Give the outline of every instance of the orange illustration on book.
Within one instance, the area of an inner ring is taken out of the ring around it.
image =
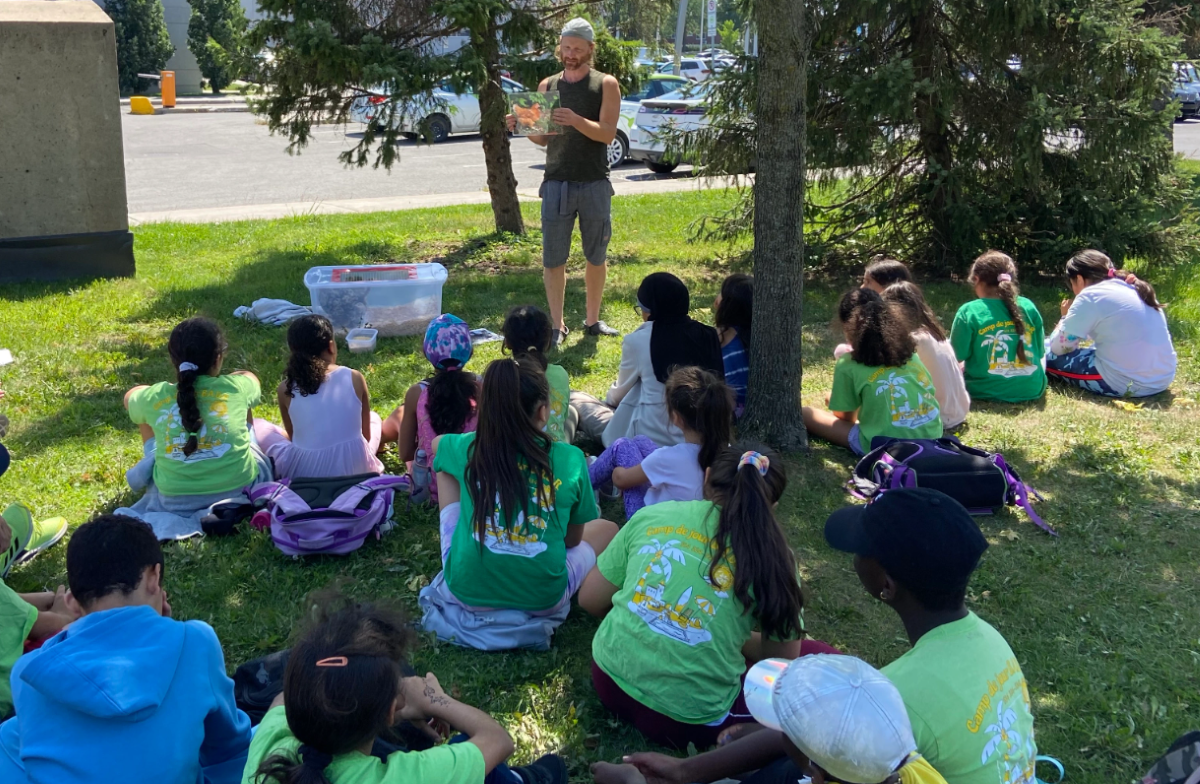
[[[518,121],[522,126],[529,127],[536,127],[540,121],[542,116],[542,107],[539,103],[528,107],[517,105],[513,105],[513,111]]]

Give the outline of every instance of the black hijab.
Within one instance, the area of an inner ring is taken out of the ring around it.
[[[637,293],[638,302],[649,312],[649,320],[654,323],[650,343],[651,362],[657,379],[664,384],[672,369],[679,367],[696,366],[714,373],[720,378],[724,379],[724,368],[720,342],[715,329],[689,318],[690,296],[685,284],[673,274],[663,272],[649,274],[642,282]]]

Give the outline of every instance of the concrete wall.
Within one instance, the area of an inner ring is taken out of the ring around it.
[[[115,44],[112,21],[89,0],[8,0],[0,3],[0,239],[127,230],[126,190]]]
[[[166,65],[166,70],[175,70],[177,95],[200,93],[201,74],[195,57],[189,49],[187,39],[187,29],[191,13],[191,8],[187,0],[162,0],[164,11],[164,17],[175,53]],[[241,0],[242,7],[251,23],[261,17],[256,0]],[[105,0],[94,0],[103,8]]]

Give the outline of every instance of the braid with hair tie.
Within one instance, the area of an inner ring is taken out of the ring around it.
[[[738,468],[749,465],[755,467],[761,475],[765,477],[769,471],[770,461],[768,457],[756,451],[746,451],[740,458],[738,464]]]

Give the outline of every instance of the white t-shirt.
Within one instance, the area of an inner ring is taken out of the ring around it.
[[[1087,286],[1073,301],[1066,315],[1058,324],[1048,340],[1048,351],[1057,354],[1073,352],[1081,339],[1090,338],[1094,344],[1096,369],[1114,391],[1138,397],[1159,393],[1169,387],[1175,377],[1177,361],[1164,313],[1146,305],[1132,286],[1114,279]]]
[[[701,447],[697,444],[682,443],[657,449],[643,459],[641,466],[649,481],[650,487],[645,496],[645,502],[647,506],[667,501],[695,501],[703,499],[704,472],[698,461]]]
[[[947,340],[939,341],[922,328],[912,334],[916,344],[918,357],[931,376],[944,427],[952,429],[966,420],[970,405],[970,397],[967,391],[962,371],[951,343]]]

